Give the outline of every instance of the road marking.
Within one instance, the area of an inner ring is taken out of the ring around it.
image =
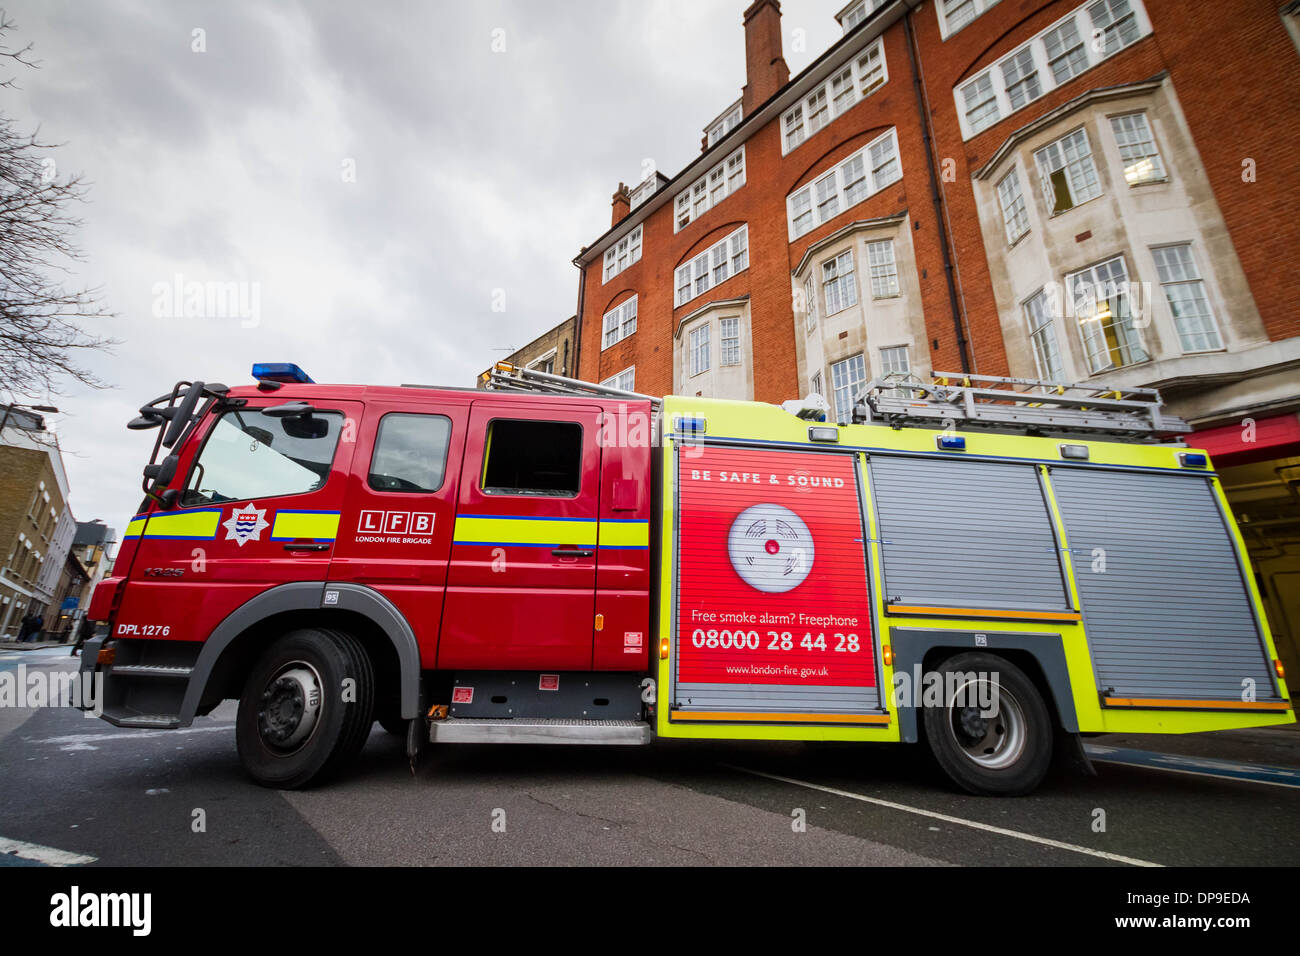
[[[1085,749],[1091,759],[1095,761],[1162,771],[1268,785],[1300,790],[1300,770],[1289,768],[1146,751],[1126,748],[1114,748],[1101,745],[1085,744]]]
[[[171,736],[194,733],[221,731],[230,731],[235,726],[231,723],[217,726],[203,726],[177,729],[139,730],[122,733],[112,733],[74,734],[34,740],[29,742],[41,744],[72,744],[108,742],[132,739],[151,738],[161,736]]]
[[[899,803],[796,779],[723,763],[724,767],[757,776],[913,814],[1050,847],[1135,866],[1146,867],[1163,867],[1162,864],[1106,852],[987,824]]]
[[[0,854],[10,855],[51,866],[68,866],[83,865],[95,862],[95,857],[21,841],[0,837]]]

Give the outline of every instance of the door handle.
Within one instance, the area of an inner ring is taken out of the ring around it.
[[[287,543],[282,546],[287,551],[328,551],[331,545],[328,543]]]
[[[594,556],[594,550],[586,549],[557,548],[552,550],[552,555],[556,557],[564,558],[568,557],[573,558],[588,558]]]

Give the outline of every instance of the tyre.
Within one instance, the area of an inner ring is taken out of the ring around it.
[[[402,737],[407,737],[409,720],[394,716],[384,716],[377,718],[377,721],[384,730],[390,735]]]
[[[322,628],[303,628],[286,634],[275,641],[257,662],[248,677],[239,704],[236,725],[237,749],[244,768],[261,785],[283,789],[296,789],[327,780],[357,756],[372,728],[375,688],[373,665],[361,644],[348,633]]]
[[[1038,689],[1022,670],[999,656],[982,653],[963,653],[944,661],[936,670],[943,682],[943,706],[924,706],[923,724],[930,751],[941,769],[957,785],[971,794],[1002,796],[1022,795],[1036,789],[1051,765],[1055,727]]]

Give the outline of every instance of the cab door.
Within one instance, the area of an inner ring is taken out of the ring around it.
[[[343,521],[330,570],[330,581],[356,583],[378,591],[394,604],[415,632],[423,669],[434,669],[455,514],[469,406],[468,401],[450,399],[417,403],[376,399],[367,401],[367,419],[358,434],[355,468],[350,476]]]
[[[470,412],[438,654],[439,668],[589,670],[592,666],[597,536],[600,486],[599,407],[564,401],[531,401],[475,400]]]
[[[249,399],[247,405],[212,414],[186,444],[173,486],[181,491],[177,506],[163,511],[154,506],[143,520],[134,519],[130,526],[139,539],[113,636],[202,641],[231,612],[262,591],[287,582],[326,581],[337,531],[355,442],[343,439],[361,420],[362,404],[295,395],[294,401],[309,402],[310,412],[285,416],[273,412],[287,400],[277,396]]]

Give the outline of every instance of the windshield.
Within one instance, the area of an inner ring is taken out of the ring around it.
[[[329,412],[289,417],[271,417],[257,410],[244,409],[224,413],[211,431],[193,469],[182,500],[184,506],[307,493],[320,489],[327,479],[343,422],[342,413]]]

